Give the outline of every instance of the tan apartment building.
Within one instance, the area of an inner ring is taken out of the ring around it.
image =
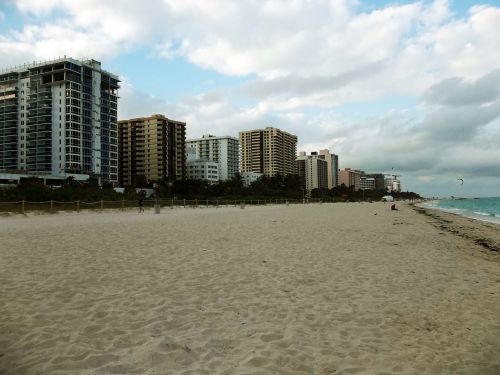
[[[261,173],[267,176],[284,176],[296,174],[296,158],[297,136],[273,127],[267,127],[264,129],[259,129],[247,131],[243,131],[239,133],[240,145],[240,172],[248,172]]]
[[[172,120],[160,114],[156,114],[149,117],[144,117],[118,121],[119,167],[119,180],[120,186],[136,186],[137,179],[151,181],[165,179],[171,181],[184,179],[186,174],[186,123]]]
[[[340,185],[344,184],[347,187],[353,187],[356,192],[360,189],[360,184],[361,172],[359,171],[353,170],[350,168],[345,168],[345,169],[339,171],[339,181]]]

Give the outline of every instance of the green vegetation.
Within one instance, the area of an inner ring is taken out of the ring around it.
[[[302,199],[306,193],[301,187],[299,176],[275,177],[268,177],[264,176],[248,187],[244,186],[241,178],[238,174],[233,179],[212,184],[202,180],[181,180],[170,183],[166,181],[159,181],[147,184],[141,184],[142,188],[155,188],[159,198],[200,199]],[[80,182],[68,177],[61,187],[53,187],[44,185],[41,180],[35,178],[26,180],[14,187],[0,189],[0,202],[29,201],[33,202],[52,201],[64,202],[77,201],[95,202],[103,200],[107,201],[136,200],[140,194],[135,193],[135,188],[127,188],[124,193],[115,192],[111,185],[99,186],[96,180]],[[359,191],[343,186],[332,189],[316,189],[311,192],[311,198],[327,198],[342,201],[379,200],[388,192],[384,190],[375,191],[371,190]],[[421,197],[417,194],[409,192],[391,193],[396,199],[417,199]]]
[[[0,190],[0,201],[7,202],[11,202],[24,200],[34,202],[51,201],[49,200],[64,202],[75,201],[79,200],[84,201],[96,201],[100,200],[115,201],[126,199],[136,199],[136,195],[133,189],[123,194],[114,191],[112,185],[99,186],[97,180],[92,179],[84,182],[77,181],[72,178],[66,179],[61,187],[53,187],[44,185],[42,180],[35,178],[29,178],[14,187],[7,187]]]

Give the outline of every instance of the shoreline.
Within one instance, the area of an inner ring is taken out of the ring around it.
[[[436,220],[437,221],[431,223],[438,229],[443,230],[471,241],[488,249],[496,252],[500,252],[500,223],[480,219],[467,216],[433,207],[424,207],[418,204],[417,203],[410,206],[417,212]]]
[[[490,214],[475,212],[471,212],[467,210],[463,209],[455,208],[444,208],[433,204],[433,202],[437,202],[438,200],[425,201],[427,202],[416,203],[413,205],[426,209],[430,209],[439,211],[479,221],[489,223],[500,225],[500,217],[494,214]],[[479,199],[477,198],[469,198],[472,199]]]

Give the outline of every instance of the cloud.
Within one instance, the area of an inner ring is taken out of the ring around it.
[[[188,122],[188,136],[193,137],[206,133],[237,135],[239,130],[268,126],[278,126],[299,136],[300,147],[308,151],[329,147],[340,155],[342,165],[382,172],[393,167],[409,177],[416,188],[432,189],[432,184],[443,187],[459,173],[491,182],[496,178],[495,160],[499,159],[500,115],[500,8],[492,6],[473,6],[466,15],[457,17],[446,0],[418,1],[401,5],[396,3],[370,10],[357,0],[284,1],[279,0],[255,1],[150,0],[146,6],[139,1],[101,0],[18,0],[15,5],[26,17],[27,23],[0,36],[0,59],[4,66],[65,55],[93,57],[105,63],[117,56],[139,50],[167,60],[182,58],[199,67],[212,70],[227,76],[247,76],[246,83],[229,91],[214,87],[211,91],[185,96],[175,102],[153,97],[134,88],[137,82],[123,80],[119,110],[121,118],[161,113]],[[364,116],[364,104],[400,96],[421,100],[415,108],[391,110],[373,117]],[[349,103],[359,108],[360,117],[340,115],[335,108]]]
[[[488,74],[474,81],[467,81],[462,78],[455,77],[444,80],[434,85],[425,93],[424,97],[427,103],[432,104],[438,104],[454,106],[486,104],[496,100],[500,97],[500,69],[496,69]]]

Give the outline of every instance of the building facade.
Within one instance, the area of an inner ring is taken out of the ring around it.
[[[398,178],[397,179],[398,175],[386,175],[385,178],[384,183],[386,188],[388,192],[401,192],[401,182]]]
[[[314,189],[327,189],[329,183],[328,168],[328,162],[325,158],[325,155],[318,155],[318,153],[314,152],[307,156],[305,152],[300,152],[296,159],[297,172],[301,180],[302,187],[309,192]]]
[[[383,174],[379,173],[369,173],[361,172],[360,184],[360,188],[362,189],[369,190],[384,190],[385,188],[385,178]]]
[[[239,167],[239,142],[238,138],[226,136],[203,135],[203,138],[191,139],[186,142],[187,146],[196,150],[197,159],[205,161],[212,161],[218,163],[219,179],[224,181],[233,178],[238,173]]]
[[[376,188],[376,182],[374,178],[372,177],[361,176],[360,179],[360,189],[363,190],[375,190]]]
[[[118,121],[119,149],[119,164],[120,186],[134,186],[141,180],[152,181],[164,179],[170,181],[186,178],[186,123],[169,119],[160,113],[151,116]]]
[[[187,179],[198,180],[205,180],[212,184],[219,182],[219,167],[217,162],[200,160],[193,160],[187,161]]]
[[[283,177],[297,173],[295,160],[296,158],[297,136],[288,133],[276,128],[267,127],[264,129],[259,129],[247,131],[243,131],[239,133],[240,145],[240,171],[260,173],[270,177],[279,175]]]
[[[0,72],[0,172],[9,173],[21,173],[36,176],[50,176],[57,179],[72,176],[82,180],[92,176],[104,182],[116,184],[118,179],[117,105],[119,82],[118,77],[101,69],[101,63],[92,59],[84,61],[66,58],[25,65]]]
[[[340,185],[344,185],[347,187],[353,187],[356,192],[360,189],[360,181],[361,175],[360,171],[353,170],[350,168],[345,168],[345,169],[339,171],[339,181]]]
[[[324,157],[327,162],[328,172],[328,189],[331,189],[339,185],[339,162],[338,155],[332,153],[327,149],[319,151],[319,155]]]

